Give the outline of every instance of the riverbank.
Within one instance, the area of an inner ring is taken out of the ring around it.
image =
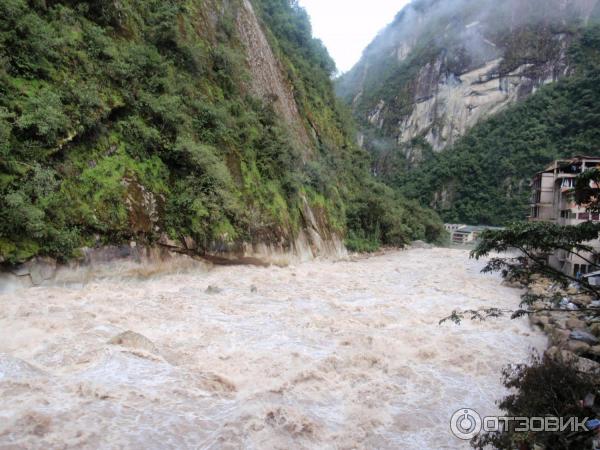
[[[333,234],[329,239],[323,240],[315,230],[311,233],[300,233],[291,245],[244,244],[234,251],[198,252],[195,243],[190,237],[177,242],[164,237],[157,245],[149,246],[139,245],[133,241],[126,245],[116,246],[102,246],[94,248],[83,248],[78,251],[78,257],[62,263],[51,257],[36,257],[17,265],[0,265],[0,293],[36,286],[82,285],[102,279],[148,279],[154,276],[191,271],[206,271],[215,265],[226,266],[245,265],[265,267],[273,266],[285,266],[322,258],[330,260],[338,260],[348,258],[348,253],[341,240]]]
[[[219,267],[158,276],[145,280],[107,279],[69,287],[36,287],[0,295],[0,444],[27,447],[110,448],[119,447],[168,448],[432,448],[447,449],[468,447],[450,434],[449,419],[455,411],[468,406],[487,416],[496,412],[495,400],[505,394],[499,375],[504,365],[526,361],[531,348],[545,349],[546,336],[531,327],[527,319],[438,325],[453,309],[487,307],[514,308],[519,301],[519,291],[502,285],[500,276],[480,274],[483,262],[470,260],[465,250],[434,248],[392,252],[351,261],[313,261],[287,267]]]
[[[532,324],[537,326],[546,333],[549,339],[549,346],[546,351],[548,355],[568,360],[574,360],[580,369],[586,371],[600,371],[600,320],[585,309],[591,306],[596,307],[600,306],[600,302],[594,302],[591,296],[580,294],[575,286],[563,289],[549,279],[537,278],[527,289],[530,294],[543,296],[549,298],[555,296],[561,301],[557,304],[547,301],[540,301],[531,306],[535,309],[551,308],[556,311],[542,311],[532,315],[530,319]]]

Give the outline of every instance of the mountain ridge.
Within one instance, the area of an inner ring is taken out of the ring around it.
[[[352,71],[337,81],[337,91],[352,109],[359,126],[359,144],[373,155],[372,169],[377,177],[406,195],[437,211],[445,221],[499,225],[527,216],[528,179],[553,159],[581,152],[598,153],[593,144],[594,108],[582,106],[576,95],[587,92],[586,85],[594,80],[597,43],[594,36],[600,10],[598,1],[564,1],[484,2],[434,0],[413,2],[396,16],[396,20],[366,49],[362,60]],[[576,122],[588,122],[588,130],[575,126]],[[511,115],[520,119],[520,124],[511,119]],[[538,136],[542,128],[547,136]]]
[[[393,23],[384,30],[365,51],[362,59],[353,69],[338,80],[337,91],[353,109],[364,135],[365,147],[375,153],[399,149],[407,153],[408,165],[419,164],[419,158],[411,157],[411,140],[424,138],[435,152],[451,145],[477,122],[532,94],[541,86],[555,81],[572,73],[567,50],[580,25],[598,13],[598,2],[586,0],[540,2],[536,0],[503,2],[499,5],[489,1],[476,2],[470,1],[435,0],[412,2],[399,13]]]

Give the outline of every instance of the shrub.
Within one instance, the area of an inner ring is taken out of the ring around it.
[[[530,363],[507,367],[503,371],[504,386],[514,391],[500,402],[499,406],[510,417],[576,417],[581,419],[594,417],[594,411],[582,405],[587,394],[596,394],[600,385],[595,374],[580,372],[572,360],[559,360],[546,356],[541,357],[533,355]],[[522,448],[532,448],[537,447],[557,449],[577,449],[591,448],[592,433],[552,432],[540,432],[516,433],[513,428],[500,433],[485,433],[472,440],[472,447],[482,450],[491,446],[500,449],[512,450],[518,446]]]
[[[64,108],[59,95],[49,88],[44,88],[25,101],[23,107],[23,111],[16,121],[16,125],[24,134],[26,138],[36,138],[41,140],[45,144],[49,146],[55,143],[59,137],[66,135],[69,124],[69,120],[63,109]]]

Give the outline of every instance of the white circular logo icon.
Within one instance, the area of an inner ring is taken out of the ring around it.
[[[465,440],[470,440],[479,434],[482,428],[482,420],[479,414],[475,411],[471,409],[461,409],[454,413],[451,419],[451,430],[454,435],[460,439]]]

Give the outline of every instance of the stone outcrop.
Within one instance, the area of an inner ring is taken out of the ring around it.
[[[162,246],[143,246],[132,242],[128,245],[80,249],[80,257],[69,262],[61,264],[50,258],[35,258],[23,264],[4,271],[0,273],[0,293],[33,286],[48,285],[79,285],[96,279],[109,278],[148,278],[156,275],[191,270],[209,270],[211,263],[173,250]]]
[[[452,144],[483,118],[489,117],[501,111],[510,105],[526,98],[542,86],[556,81],[568,75],[570,70],[567,54],[567,50],[571,40],[567,34],[559,33],[551,37],[555,42],[556,50],[553,58],[546,61],[534,63],[525,63],[507,72],[503,72],[504,59],[490,52],[490,58],[482,61],[474,67],[467,66],[464,71],[450,70],[446,54],[442,53],[421,67],[417,75],[411,83],[411,104],[402,111],[410,111],[397,116],[388,110],[388,99],[379,99],[377,103],[367,114],[367,120],[373,126],[379,129],[392,129],[399,144],[405,144],[418,137],[424,137],[432,146],[434,150],[439,151]],[[409,45],[401,41],[397,51],[404,55],[408,50]],[[386,118],[397,122],[395,126],[385,122]],[[354,99],[355,104],[359,101],[362,91]],[[497,47],[492,42],[486,41],[486,45]]]
[[[398,143],[407,143],[416,137],[423,136],[438,151],[452,144],[481,119],[492,116],[512,104],[527,97],[536,91],[540,86],[556,81],[561,77],[567,75],[569,68],[566,60],[547,62],[540,69],[531,64],[525,64],[506,74],[500,74],[501,59],[496,59],[485,63],[480,67],[461,74],[444,74],[441,57],[434,62],[427,64],[421,71],[416,82],[418,86],[415,95],[411,113],[400,120],[397,130]],[[566,47],[567,39],[562,35],[555,37]],[[381,106],[377,107],[378,114],[381,114]]]
[[[347,258],[348,254],[341,237],[329,224],[323,211],[318,207],[311,206],[306,198],[302,195],[301,216],[302,227],[295,233],[291,230],[281,230],[280,236],[255,241],[232,244],[226,244],[221,242],[215,243],[202,253],[203,257],[216,264],[233,264],[272,265],[284,266],[294,263],[309,261],[316,258],[339,259]]]
[[[126,177],[121,181],[126,190],[125,204],[128,210],[131,231],[135,233],[151,233],[158,230],[158,223],[160,218],[159,211],[159,200],[164,204],[164,199],[158,198],[142,184],[133,178]]]
[[[35,286],[41,285],[46,281],[53,279],[57,270],[57,261],[51,258],[41,257],[37,257],[29,261],[13,268],[10,272],[13,276],[18,278],[27,283],[28,282]]]
[[[114,337],[109,340],[107,344],[112,345],[119,346],[136,350],[141,350],[155,355],[159,355],[159,351],[153,342],[146,337],[138,333],[131,331],[126,331]]]
[[[55,259],[39,257],[0,273],[0,292],[9,291],[25,287],[58,284],[78,284],[101,278],[145,278],[160,274],[189,270],[207,270],[213,265],[247,265],[266,266],[273,265],[282,266],[311,260],[316,258],[341,259],[348,257],[348,253],[340,236],[332,230],[325,217],[318,208],[311,207],[307,200],[303,197],[302,216],[303,227],[295,235],[289,230],[278,239],[264,240],[231,244],[215,243],[207,249],[201,249],[192,237],[186,236],[175,240],[163,232],[156,245],[141,245],[133,241],[127,245],[80,249],[81,256],[77,259],[61,265]]]

